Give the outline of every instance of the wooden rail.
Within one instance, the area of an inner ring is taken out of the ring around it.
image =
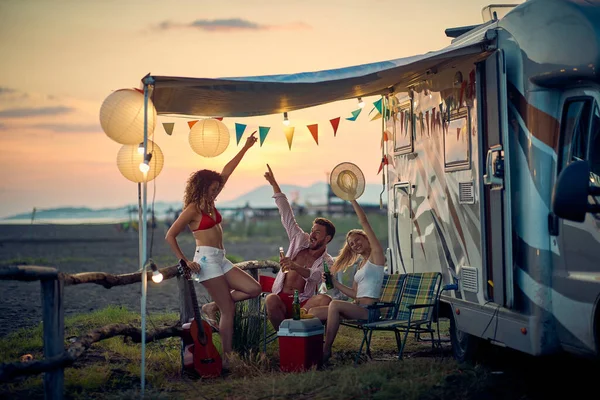
[[[43,312],[43,347],[45,360],[56,359],[64,355],[64,321],[63,290],[64,286],[68,286],[89,283],[98,284],[108,289],[112,287],[138,283],[142,281],[142,272],[115,275],[101,272],[92,272],[73,274],[60,273],[56,268],[40,266],[26,266],[19,265],[0,268],[0,280],[34,281],[39,280],[41,284],[41,297]],[[178,276],[177,265],[174,265],[160,269],[164,280],[178,277],[180,294],[180,321],[184,323],[189,321],[193,316],[193,308],[186,291],[188,286]],[[64,397],[64,367],[60,366],[45,373],[43,381],[44,385],[45,399],[60,400]],[[275,273],[279,268],[279,263],[274,261],[266,260],[240,262],[234,265],[258,279],[258,269],[272,269]],[[148,279],[151,279],[152,271],[147,271]]]

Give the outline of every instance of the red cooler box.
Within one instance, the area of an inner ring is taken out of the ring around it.
[[[311,318],[298,320],[288,319],[283,320],[279,328],[278,332],[280,359],[280,367],[282,371],[290,372],[295,371],[303,371],[308,369],[313,366],[320,366],[322,363],[322,352],[323,346],[324,326],[318,318]]]

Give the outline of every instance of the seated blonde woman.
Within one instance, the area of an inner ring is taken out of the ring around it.
[[[327,306],[310,308],[310,313],[321,320],[327,322],[326,335],[323,352],[323,361],[327,362],[331,355],[332,346],[338,331],[341,319],[369,319],[369,312],[366,307],[378,301],[381,294],[381,288],[384,276],[384,270],[385,258],[383,249],[368,221],[365,213],[355,199],[351,203],[364,230],[355,229],[348,232],[345,245],[341,250],[332,267],[332,280],[335,288],[345,295],[355,300],[351,302],[343,300],[334,300]],[[345,286],[336,279],[337,272],[359,260],[352,287]]]

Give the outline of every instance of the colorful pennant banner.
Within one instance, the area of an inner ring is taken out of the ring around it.
[[[312,135],[314,139],[318,146],[318,124],[311,124],[313,125],[308,125],[307,127]]]
[[[265,127],[259,126],[259,130],[260,144],[261,148],[263,144],[263,143],[267,136],[270,129],[270,127]]]
[[[375,106],[369,114],[377,110],[377,114],[371,117],[370,121],[374,121],[383,117],[383,97],[372,104]],[[236,140],[238,146],[248,126],[248,125],[235,122]],[[271,127],[265,126],[259,126],[258,128],[261,148],[264,143],[270,131]],[[319,128],[318,124],[306,125],[317,145],[319,145]],[[295,127],[285,127],[284,131],[290,151],[292,146]],[[335,138],[339,128],[341,117],[337,117],[329,120]],[[431,120],[429,114],[426,115],[427,122],[427,126],[432,126],[437,122],[435,117],[440,118],[440,113],[435,114],[435,108],[431,113]],[[175,122],[162,123],[167,135],[173,135]],[[356,121],[364,108],[359,108],[351,112],[351,116],[345,119],[349,121]],[[389,132],[383,132],[382,143],[390,139]],[[199,119],[187,121],[190,130],[198,121]],[[224,117],[212,117],[212,119],[222,121]],[[385,115],[391,115],[390,110],[386,109]],[[421,115],[421,125],[425,124]],[[402,119],[406,119],[404,115],[401,115]]]
[[[170,122],[172,123],[163,123],[163,127],[167,135],[171,136],[174,128],[174,123]]]

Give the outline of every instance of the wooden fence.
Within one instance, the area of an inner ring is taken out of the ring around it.
[[[142,282],[142,272],[116,275],[99,272],[93,272],[74,274],[66,274],[59,272],[56,268],[37,266],[10,266],[0,269],[0,279],[5,280],[34,281],[40,280],[41,286],[41,299],[43,311],[43,344],[44,360],[32,362],[0,364],[0,382],[11,376],[45,372],[43,380],[45,399],[58,400],[64,399],[64,367],[78,356],[65,351],[64,334],[64,323],[63,290],[65,286],[89,283],[97,284],[106,288]],[[188,322],[194,316],[188,284],[178,274],[177,265],[160,269],[164,280],[178,277],[180,308],[180,323]],[[234,265],[245,271],[258,280],[258,269],[271,269],[276,270],[280,267],[277,262],[265,260],[259,261],[245,261]],[[152,271],[146,271],[147,277],[150,281]],[[259,298],[251,300],[258,304]],[[80,348],[78,353],[86,349]]]

